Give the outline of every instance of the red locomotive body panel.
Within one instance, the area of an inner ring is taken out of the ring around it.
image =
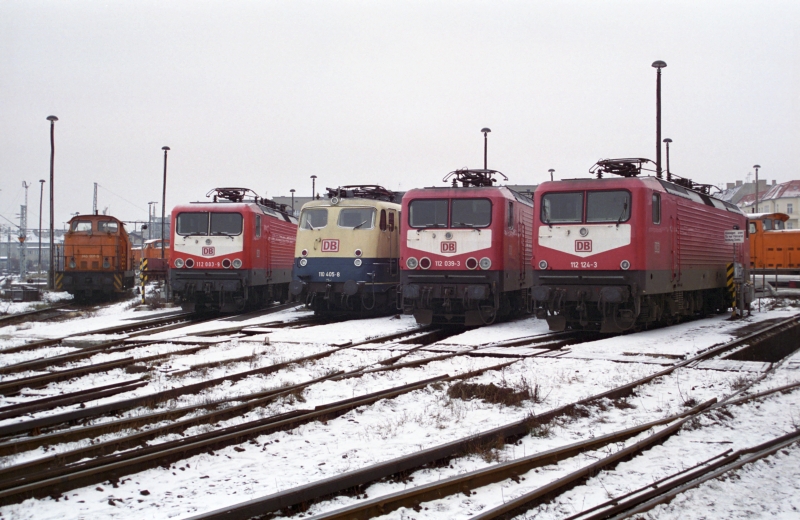
[[[172,227],[170,279],[176,299],[184,308],[212,308],[227,311],[235,311],[275,299],[283,300],[287,297],[292,268],[297,225],[296,219],[260,198],[249,202],[242,201],[203,203],[176,206],[172,212]]]
[[[639,324],[721,309],[727,306],[727,264],[734,262],[749,266],[749,247],[745,244],[735,246],[725,241],[725,230],[746,229],[746,217],[736,206],[669,182],[650,177],[625,177],[605,179],[578,179],[544,183],[537,188],[535,196],[537,211],[534,217],[534,287],[531,296],[540,316],[547,317],[554,331],[567,327],[598,327],[609,332],[625,330]]]
[[[406,312],[412,312],[420,323],[444,322],[477,325],[493,321],[497,315],[524,308],[524,295],[532,283],[530,231],[533,217],[531,200],[504,187],[478,186],[416,189],[408,191],[403,198],[400,249],[402,305]]]

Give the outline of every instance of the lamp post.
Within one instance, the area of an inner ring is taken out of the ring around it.
[[[310,177],[312,180],[312,200],[314,200],[316,195],[315,188],[315,181],[317,177],[316,175],[311,175]]]
[[[555,171],[555,170],[551,168],[547,171],[550,173],[550,180],[553,181],[553,175]]]
[[[292,215],[294,215],[294,194],[296,190],[292,188],[291,190],[290,188],[291,198],[291,203],[292,211]]]
[[[487,127],[485,127],[481,129],[481,131],[484,135],[484,170],[488,169],[487,166],[487,158],[488,138],[488,134],[492,131]]]
[[[161,258],[163,262],[165,255],[165,251],[164,246],[165,242],[164,231],[165,209],[166,182],[167,178],[167,154],[170,149],[167,145],[161,148],[164,152],[164,170],[163,177],[162,200],[162,209],[161,232]]]
[[[39,214],[38,253],[38,271],[39,277],[41,274],[41,246],[42,224],[42,219],[43,197],[43,188],[45,181],[44,179],[40,179],[40,209]]]
[[[50,240],[49,244],[50,248],[50,253],[48,279],[48,288],[54,290],[54,279],[55,269],[54,262],[55,258],[54,249],[54,165],[54,123],[59,120],[55,115],[47,116],[47,120],[50,121],[50,140],[51,146],[50,169],[50,230]]]
[[[656,95],[657,107],[656,120],[657,132],[656,141],[657,145],[656,162],[657,177],[662,179],[661,160],[661,83],[661,69],[666,67],[668,65],[663,61],[659,60],[652,63],[652,67],[657,69],[657,90]]]
[[[753,166],[755,170],[755,181],[756,185],[755,190],[755,213],[758,213],[759,211],[758,203],[759,199],[759,190],[758,175],[758,171],[760,167],[761,166],[757,164]]]
[[[666,165],[667,177],[667,181],[671,181],[670,165],[669,158],[669,146],[672,141],[670,138],[666,138],[662,141],[667,144],[666,145]]]

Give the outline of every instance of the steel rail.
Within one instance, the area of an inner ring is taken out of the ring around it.
[[[336,348],[315,354],[259,368],[237,373],[176,388],[97,406],[10,424],[0,426],[0,437],[7,436],[23,432],[38,432],[41,428],[101,415],[123,411],[138,406],[149,405],[190,393],[194,393],[209,387],[228,381],[236,381],[253,375],[270,373],[291,365],[321,358],[340,350]]]
[[[714,356],[787,324],[798,322],[798,315],[746,336],[710,348],[689,358],[682,360],[663,370],[629,383],[547,412],[425,450],[417,453],[320,481],[307,484],[260,498],[191,517],[191,520],[210,519],[246,519],[310,502],[393,475],[404,473],[438,461],[449,459],[465,453],[473,446],[490,443],[499,439],[507,441],[516,439],[526,434],[532,426],[545,423],[581,405],[585,405],[601,399],[618,399],[631,394],[633,389],[697,361]]]
[[[575,456],[585,451],[594,450],[612,443],[620,442],[656,427],[690,416],[714,403],[714,399],[685,412],[620,431],[611,433],[510,461],[493,465],[461,475],[457,475],[443,480],[415,487],[313,516],[308,520],[331,520],[335,519],[364,520],[389,513],[403,507],[418,508],[421,503],[460,493],[467,493],[473,489],[508,479],[518,480],[519,476],[537,467],[553,464]],[[650,445],[638,443],[643,446]]]
[[[22,319],[22,321],[27,321],[26,318],[42,314],[49,313],[63,309],[73,304],[69,303],[66,303],[64,304],[56,305],[34,310],[18,313],[3,315],[0,316],[0,327],[6,326]]]
[[[470,377],[494,368],[486,368],[455,376],[444,375],[350,399],[316,407],[313,411],[305,411],[294,416],[262,419],[191,437],[90,461],[68,468],[57,468],[39,475],[28,476],[15,483],[15,487],[0,490],[0,503],[12,503],[11,497],[48,495],[84,485],[87,481],[94,482],[109,478],[116,479],[123,475],[149,467],[161,465],[168,460],[176,460],[212,449],[216,449],[253,437],[292,427],[325,417],[334,417],[348,411],[380,400],[393,398],[405,393],[422,388],[432,383]]]
[[[646,495],[628,500],[620,503],[610,510],[586,518],[611,518],[615,520],[621,520],[647,511],[659,505],[670,501],[680,494],[709,480],[715,479],[729,472],[740,468],[745,465],[769,456],[795,443],[800,442],[800,431],[795,431],[751,448],[740,450],[728,456],[723,460],[706,468],[702,468],[669,484],[655,489]],[[610,516],[621,511],[623,512],[614,516]]]
[[[142,404],[151,404],[178,396],[173,389],[160,394],[153,394],[137,399],[122,402],[119,408],[110,408],[105,404],[95,413],[96,407],[73,412],[68,412],[61,416],[61,420],[53,420],[45,422],[40,421],[32,424],[30,421],[23,424],[30,425],[23,428],[11,427],[0,427],[0,437],[28,431],[39,432],[41,428],[65,422],[70,422],[108,413],[117,413],[123,410]],[[300,363],[332,354],[344,348],[349,348],[356,345],[345,344],[345,345],[322,353],[303,358],[287,361],[278,369],[293,363]],[[393,333],[385,336],[370,339],[371,342],[378,342],[384,339],[392,339],[414,333],[414,331],[406,331],[402,333]],[[231,375],[207,381],[205,386],[210,386],[231,379]],[[16,453],[20,449],[12,448],[7,444],[0,444],[0,454],[9,452]],[[20,446],[42,446],[34,439],[20,441]],[[246,399],[240,395],[239,397],[216,401],[215,404]],[[64,432],[65,438],[75,439],[74,435],[68,432]],[[202,389],[192,385],[189,393]],[[83,431],[94,431],[94,427],[81,430]],[[358,373],[362,369],[357,369],[352,373]],[[263,393],[253,394],[254,398]],[[212,404],[200,406],[207,408]],[[57,438],[59,434],[50,434]],[[52,442],[57,442],[53,437]],[[249,371],[246,375],[252,375]],[[311,384],[313,380],[305,384]],[[38,435],[38,439],[43,438]]]
[[[36,341],[17,346],[0,349],[0,355],[42,348],[59,344],[66,339],[78,336],[83,336],[89,334],[128,334],[129,338],[144,334],[155,332],[153,329],[159,326],[159,324],[166,324],[157,330],[160,331],[171,330],[167,327],[176,328],[191,323],[196,323],[190,319],[195,315],[185,314],[181,314],[150,320],[144,320],[136,323],[91,331],[85,331],[56,338]],[[177,319],[180,323],[174,324]]]

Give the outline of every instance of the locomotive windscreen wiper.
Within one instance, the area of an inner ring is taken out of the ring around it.
[[[354,226],[352,229],[356,229],[360,228],[360,227],[368,222],[368,220],[365,220],[360,223]]]

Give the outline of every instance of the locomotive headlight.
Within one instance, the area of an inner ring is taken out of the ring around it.
[[[627,260],[622,260],[620,264],[621,269],[626,270],[628,270],[630,267],[630,262]]]
[[[228,269],[231,267],[231,263],[230,259],[226,259],[228,258],[222,260],[222,267],[226,269]]]
[[[539,269],[543,270],[547,269],[548,265],[547,261],[545,260],[540,260],[538,263],[538,265]]]
[[[445,239],[448,240],[452,240],[453,236],[452,232],[449,232],[449,231],[445,233]]]
[[[239,259],[234,259],[232,263],[234,269],[238,269],[241,268],[242,264],[242,261]]]
[[[423,269],[428,269],[430,268],[432,264],[430,259],[426,257],[422,257],[419,262],[419,266]]]
[[[307,249],[303,249],[301,252],[301,256],[305,257],[306,256],[308,255],[308,251]]]
[[[588,229],[584,227],[580,228],[579,232],[582,237],[586,237],[588,234]]]
[[[362,264],[362,259],[358,258],[354,259],[354,264],[356,267],[360,267]]]
[[[480,259],[479,264],[480,268],[484,270],[486,270],[490,269],[492,264],[491,260],[488,257],[484,257]]]
[[[361,249],[356,249],[354,253],[356,257],[361,257],[363,253]]]
[[[174,261],[175,268],[181,268],[184,266],[184,262],[182,259],[178,258]]]
[[[475,270],[478,266],[478,261],[475,257],[471,257],[467,259],[465,263],[466,267],[470,270]]]
[[[190,258],[185,261],[185,266],[188,268],[193,268],[195,263],[193,259]]]
[[[103,264],[103,268],[106,269],[110,268],[110,263],[108,259],[109,258],[104,258]]]
[[[307,259],[305,258],[301,258],[299,261],[300,268],[301,267],[305,267],[307,264]]]
[[[69,267],[73,269],[77,268],[76,267],[76,263],[74,259],[75,258],[71,258],[70,262],[69,263]]]
[[[417,268],[418,264],[418,260],[414,257],[410,257],[406,260],[406,264],[407,268],[412,270]]]

